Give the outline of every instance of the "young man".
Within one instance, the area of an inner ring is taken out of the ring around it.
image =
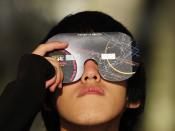
[[[49,131],[59,130],[62,131],[83,131],[132,131],[141,113],[143,112],[145,100],[145,77],[143,65],[141,62],[135,73],[127,79],[112,81],[109,79],[105,79],[105,75],[110,77],[110,73],[107,75],[99,72],[104,71],[99,67],[100,63],[93,59],[86,59],[83,64],[82,74],[77,80],[68,82],[62,82],[66,75],[62,68],[58,60],[48,55],[48,53],[58,50],[65,50],[70,47],[71,44],[64,41],[55,40],[49,42],[48,39],[56,35],[67,33],[92,34],[106,32],[119,32],[125,35],[134,41],[131,34],[123,25],[104,13],[93,11],[86,11],[71,15],[66,17],[52,29],[42,42],[31,54],[27,54],[22,57],[19,65],[17,78],[14,82],[9,83],[1,96],[0,105],[0,130],[29,130],[33,120],[38,112],[42,111],[43,118],[46,126]]]

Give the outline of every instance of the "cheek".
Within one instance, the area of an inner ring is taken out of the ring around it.
[[[60,116],[61,116],[67,120],[69,120],[69,119],[74,117],[75,114],[76,116],[76,111],[75,107],[76,109],[75,104],[76,100],[73,94],[74,94],[73,91],[68,89],[69,90],[65,89],[64,88],[62,95],[57,98],[57,100],[56,104],[57,110]]]
[[[126,107],[127,101],[126,92],[126,88],[124,87],[115,87],[111,90],[111,94],[110,92],[108,99],[109,98],[108,102],[109,102],[108,104],[110,105],[111,109],[115,116],[116,115],[117,115],[124,111]]]

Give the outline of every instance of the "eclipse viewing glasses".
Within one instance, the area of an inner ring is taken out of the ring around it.
[[[64,75],[63,82],[64,83],[69,83],[74,82],[80,79],[83,73],[84,69],[84,63],[88,60],[93,60],[98,65],[98,69],[99,73],[103,79],[113,82],[126,80],[136,73],[138,66],[139,66],[140,54],[138,46],[131,37],[126,34],[119,32],[101,32],[99,33],[66,33],[58,34],[52,37],[48,40],[49,42],[54,41],[59,41],[68,43],[69,46],[66,49],[56,50],[53,51],[48,53],[48,56],[56,58],[59,62],[61,66]]]

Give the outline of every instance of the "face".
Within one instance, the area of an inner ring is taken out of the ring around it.
[[[66,120],[75,124],[86,125],[94,125],[102,123],[107,122],[115,118],[119,119],[122,113],[126,107],[126,82],[124,81],[116,83],[112,83],[104,80],[105,79],[102,79],[98,71],[98,67],[96,63],[92,60],[88,60],[84,65],[84,71],[82,76],[80,80],[74,83],[67,85],[63,85],[62,93],[57,99],[56,106],[60,116]]]

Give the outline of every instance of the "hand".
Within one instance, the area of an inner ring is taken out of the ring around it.
[[[49,57],[45,57],[45,59],[46,59],[52,64],[55,69],[55,73],[54,77],[49,80],[46,81],[45,86],[47,89],[48,87],[50,91],[53,92],[55,91],[56,87],[60,87],[60,88],[62,87],[63,73],[59,64],[58,60],[54,58]],[[36,54],[44,57],[44,55],[48,52],[58,49],[63,49],[67,48],[68,44],[60,42],[47,42],[49,43],[41,44],[32,52],[32,54]]]

